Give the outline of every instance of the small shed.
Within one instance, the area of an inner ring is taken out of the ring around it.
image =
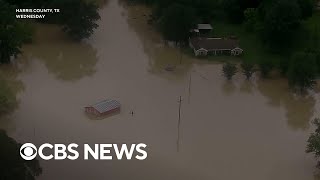
[[[97,116],[101,116],[108,115],[115,112],[120,111],[120,107],[121,107],[120,103],[118,101],[114,100],[107,99],[107,100],[102,101],[90,106],[85,107],[85,112],[89,114],[92,114]]]
[[[197,30],[198,30],[200,35],[205,35],[210,34],[213,29],[214,28],[210,25],[212,24],[198,24],[197,26]]]
[[[214,28],[210,25],[212,24],[197,24],[195,28],[190,30],[190,34],[191,33],[198,35],[206,35],[210,33],[213,29]]]

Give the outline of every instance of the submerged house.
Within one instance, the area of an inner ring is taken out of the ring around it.
[[[194,38],[190,38],[189,41],[189,46],[193,49],[195,56],[206,56],[211,54],[214,55],[220,55],[218,54],[225,55],[229,55],[238,56],[242,54],[244,50],[240,48],[238,44],[238,40],[234,39],[213,38],[206,38],[196,37]]]
[[[85,111],[86,113],[98,116],[108,115],[112,113],[116,112],[120,110],[120,106],[121,106],[119,102],[115,100],[112,100],[109,99],[102,101],[90,106],[85,107]]]

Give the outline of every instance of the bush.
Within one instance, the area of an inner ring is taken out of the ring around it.
[[[237,69],[236,65],[228,62],[224,64],[223,67],[223,76],[227,78],[229,80],[231,80],[233,76],[237,73]]]
[[[318,118],[314,120],[313,123],[314,124],[316,128],[314,133],[311,134],[307,141],[307,144],[306,153],[313,153],[316,158],[319,158],[320,156],[320,118],[319,120]],[[318,160],[317,167],[320,168],[320,163]]]
[[[245,75],[247,80],[251,80],[250,79],[254,73],[254,65],[250,63],[247,62],[243,62],[241,65],[242,70],[243,74],[244,75]]]

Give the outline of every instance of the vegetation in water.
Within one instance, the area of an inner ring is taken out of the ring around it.
[[[318,159],[320,156],[320,119],[318,118],[316,118],[313,122],[316,128],[315,130],[310,136],[307,141],[307,145],[306,152],[314,154],[314,156]],[[319,169],[320,167],[320,161],[318,161],[317,166]]]
[[[0,179],[3,180],[16,180],[20,179],[31,180],[35,180],[37,176],[39,176],[42,172],[42,168],[41,168],[38,160],[36,159],[30,161],[26,161],[21,158],[20,153],[20,148],[21,144],[18,143],[13,139],[7,135],[5,131],[1,130],[0,131],[0,142],[1,146],[0,151]]]
[[[0,116],[2,116],[6,115],[12,111],[16,106],[17,103],[15,95],[11,89],[7,84],[5,80],[0,80]]]
[[[228,62],[227,62],[223,64],[223,76],[227,78],[227,80],[231,80],[233,76],[237,73],[237,68],[235,64]]]
[[[254,73],[255,72],[254,67],[255,66],[251,63],[245,62],[244,61],[241,65],[243,75],[245,75],[246,79],[249,80],[250,80],[250,79]]]
[[[259,67],[260,73],[261,71],[261,76],[264,78],[270,77],[269,76],[271,72],[274,67],[274,65],[271,61],[263,60],[264,61],[260,61],[258,65]]]
[[[288,71],[288,77],[289,83],[293,88],[297,88],[301,91],[303,91],[309,89],[313,89],[313,88],[316,83],[315,78],[316,80],[317,66],[316,61],[316,57],[313,53],[303,52],[297,52],[291,59]]]

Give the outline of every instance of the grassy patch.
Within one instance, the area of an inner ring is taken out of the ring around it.
[[[257,63],[262,62],[260,61],[266,60],[275,62],[280,60],[285,57],[283,57],[279,55],[276,55],[271,53],[266,50],[261,40],[256,34],[256,33],[247,32],[243,26],[242,25],[234,24],[230,24],[222,22],[214,22],[212,23],[214,28],[212,35],[212,36],[217,37],[225,37],[236,36],[240,41],[240,46],[243,50],[244,48],[244,53],[242,57],[240,58],[248,62]]]

